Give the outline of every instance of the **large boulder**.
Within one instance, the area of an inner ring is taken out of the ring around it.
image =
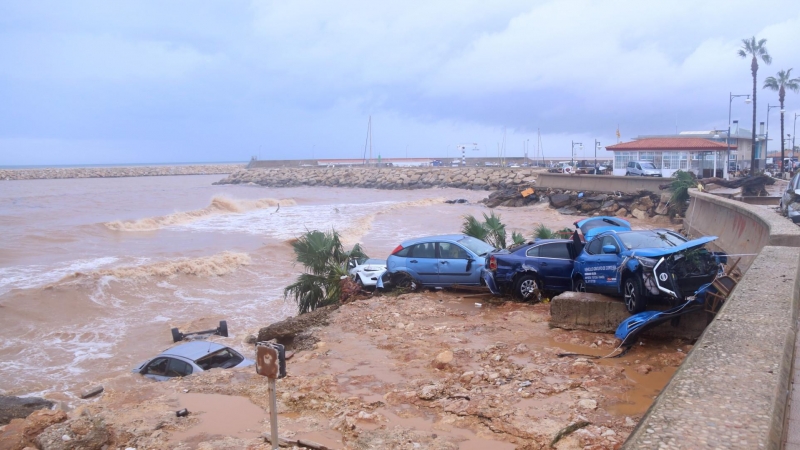
[[[33,447],[33,442],[37,436],[50,426],[67,420],[67,416],[64,411],[43,409],[34,411],[25,419],[13,419],[0,433],[0,450],[21,450],[27,447]]]
[[[274,339],[285,345],[291,343],[294,339],[294,337],[313,327],[324,326],[328,324],[330,314],[338,308],[337,304],[328,306],[322,307],[308,313],[286,319],[272,324],[259,330],[258,339],[259,342],[268,341]]]
[[[49,427],[35,439],[38,448],[44,450],[99,450],[107,447],[111,435],[104,421],[98,417],[81,416],[81,417],[58,424]]]
[[[570,203],[570,196],[566,194],[554,194],[550,196],[550,205],[554,208],[559,209],[557,208],[562,208],[566,206]]]
[[[25,418],[34,411],[40,409],[50,409],[55,403],[38,397],[26,397],[0,396],[0,425],[8,424],[12,419],[19,418]]]

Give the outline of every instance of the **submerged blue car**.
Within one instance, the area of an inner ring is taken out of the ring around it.
[[[666,298],[676,301],[682,301],[703,285],[712,281],[718,274],[720,267],[727,259],[723,253],[711,252],[702,247],[707,243],[716,240],[715,235],[689,241],[679,234],[669,230],[658,229],[633,231],[607,231],[599,234],[589,241],[575,260],[572,278],[573,289],[579,291],[603,293],[622,296],[627,310],[632,313],[644,311],[650,298]]]
[[[414,289],[421,286],[434,287],[448,287],[454,285],[478,285],[482,284],[481,275],[487,256],[496,249],[482,240],[461,234],[417,238],[402,242],[387,259],[387,275],[391,284],[398,286],[405,286]],[[382,287],[383,283],[379,282],[378,287]]]
[[[555,292],[563,292],[571,289],[571,277],[573,270],[573,263],[577,253],[573,241],[564,239],[541,239],[511,250],[501,250],[491,255],[487,267],[483,273],[483,278],[486,284],[494,294],[512,293],[522,300],[539,300],[543,291]]]

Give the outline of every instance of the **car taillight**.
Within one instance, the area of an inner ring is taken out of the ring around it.
[[[489,263],[488,268],[493,271],[497,269],[497,262],[495,256],[491,256],[489,260]]]
[[[403,249],[403,247],[402,245],[398,245],[392,252],[391,254],[393,255],[397,253]]]

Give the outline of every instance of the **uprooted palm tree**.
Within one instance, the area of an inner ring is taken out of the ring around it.
[[[532,237],[535,239],[559,239],[568,237],[573,231],[567,227],[554,231],[543,224],[540,223],[534,230]]]
[[[491,211],[489,215],[483,212],[484,221],[482,222],[471,215],[464,216],[464,222],[462,226],[462,233],[469,236],[482,240],[495,247],[501,249],[507,247],[507,235],[505,225],[500,221],[500,216]],[[512,245],[518,245],[524,242],[524,238],[520,233],[512,232]]]
[[[800,78],[791,78],[792,67],[787,70],[781,70],[777,73],[777,77],[766,77],[763,87],[765,89],[770,89],[774,91],[778,91],[780,106],[781,134],[781,158],[780,162],[781,172],[785,172],[784,127],[784,114],[785,110],[784,105],[785,94],[787,88],[795,92],[800,91]]]
[[[766,39],[757,40],[754,36],[750,39],[742,39],[743,46],[738,50],[738,55],[743,58],[752,57],[751,62],[751,72],[753,79],[753,105],[752,128],[752,137],[753,149],[751,152],[751,162],[750,173],[752,176],[755,172],[755,154],[756,132],[756,110],[757,103],[756,99],[757,89],[757,81],[758,61],[759,57],[767,65],[771,64],[772,59],[766,48]]]
[[[672,193],[669,203],[668,209],[671,216],[684,215],[686,210],[686,203],[689,198],[689,194],[688,189],[697,187],[697,180],[694,173],[680,170],[675,172],[674,179],[669,185],[669,189]]]
[[[367,257],[358,243],[349,251],[345,251],[338,233],[333,229],[327,233],[318,230],[308,231],[292,243],[297,263],[301,263],[305,268],[305,272],[299,276],[295,282],[284,289],[285,298],[292,297],[298,305],[298,313],[303,314],[314,310],[319,307],[325,306],[339,302],[342,292],[342,283],[350,280],[347,276],[347,263],[351,257]]]

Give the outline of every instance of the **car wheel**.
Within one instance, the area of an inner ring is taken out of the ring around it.
[[[524,301],[534,301],[536,302],[541,301],[541,284],[533,274],[524,274],[516,282],[514,291],[517,297]]]
[[[577,277],[573,279],[573,291],[578,292],[586,292],[586,287],[585,282],[582,277]]]
[[[219,326],[217,330],[217,334],[224,337],[229,337],[227,323],[225,320],[223,320],[219,322]]]
[[[644,297],[644,293],[640,276],[632,275],[626,278],[623,283],[624,293],[624,303],[629,313],[634,314],[644,311],[646,305],[646,301]]]
[[[409,274],[405,272],[399,272],[395,274],[394,273],[392,282],[394,286],[402,289],[406,289],[410,291],[416,291],[422,286],[414,277]]]
[[[360,276],[357,276],[356,279],[356,283],[359,288],[359,289],[363,290],[364,289],[364,285],[362,280]]]
[[[630,173],[626,171],[625,176],[630,176]]]

